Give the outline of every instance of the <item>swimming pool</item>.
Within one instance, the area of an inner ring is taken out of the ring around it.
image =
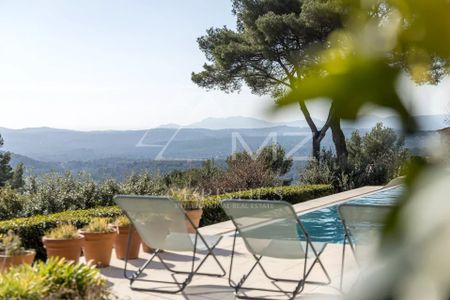
[[[344,235],[342,224],[338,212],[338,205],[326,207],[313,211],[298,215],[301,221],[310,235],[312,241],[332,243],[342,243]],[[403,191],[403,187],[402,186],[386,189],[365,195],[353,198],[345,202],[346,203],[381,205],[385,205],[394,204]]]

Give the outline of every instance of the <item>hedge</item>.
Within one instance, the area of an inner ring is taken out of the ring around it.
[[[201,226],[205,226],[229,220],[228,218],[220,206],[220,201],[226,199],[254,199],[277,200],[282,200],[294,204],[300,203],[309,200],[333,194],[335,189],[330,185],[294,185],[292,186],[285,186],[261,188],[254,189],[219,195],[206,198],[203,210],[204,210],[201,222]]]
[[[3,221],[0,222],[0,233],[5,233],[10,230],[12,230],[21,237],[23,245],[26,249],[36,249],[36,258],[41,259],[46,259],[46,254],[41,239],[47,231],[57,226],[62,223],[67,223],[69,222],[80,228],[88,224],[91,219],[95,217],[104,217],[113,219],[122,214],[122,212],[120,208],[113,206],[108,207],[102,207],[85,210],[76,210],[68,211],[47,215],[38,215],[27,218],[20,218]]]
[[[92,209],[67,211],[48,215],[38,215],[31,217],[0,221],[0,233],[5,233],[9,230],[12,230],[21,237],[24,247],[28,249],[36,249],[38,259],[45,259],[46,256],[41,239],[46,232],[60,224],[69,222],[80,228],[87,224],[93,217],[104,217],[112,219],[122,214],[121,209],[116,206],[110,206],[108,207],[100,207]],[[203,207],[203,216],[201,222],[201,226],[209,225],[229,220],[220,206],[220,201],[224,199],[256,199],[283,200],[293,204],[332,194],[334,191],[332,185],[305,185],[303,186],[286,186],[254,189],[214,196],[206,198]]]

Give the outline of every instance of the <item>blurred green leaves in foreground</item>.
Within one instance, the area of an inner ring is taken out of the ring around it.
[[[400,100],[396,87],[399,75],[406,71],[416,83],[438,83],[440,79],[449,73],[450,43],[450,1],[446,0],[388,0],[384,1],[368,0],[361,1],[353,0],[344,0],[339,3],[345,7],[346,21],[343,29],[337,30],[330,35],[327,49],[311,54],[318,57],[317,63],[304,70],[304,76],[297,81],[296,86],[280,99],[278,105],[283,106],[317,98],[328,98],[332,100],[339,115],[345,119],[355,119],[363,106],[369,103],[392,109],[399,114],[405,129],[409,132],[414,131],[415,125],[409,113]]]
[[[332,101],[338,115],[345,119],[356,119],[361,108],[369,104],[394,110],[401,118],[405,133],[415,132],[417,128],[409,111],[403,104],[397,90],[397,82],[400,75],[406,73],[418,84],[435,84],[449,74],[450,46],[450,0],[341,0],[340,4],[344,6],[347,13],[345,26],[329,35],[327,48],[318,52],[311,49],[311,56],[318,57],[315,64],[303,70],[304,76],[297,81],[294,89],[287,91],[277,104],[285,106],[319,98],[327,98]],[[378,259],[374,260],[372,270],[356,286],[348,298],[357,299],[450,299],[450,198],[448,194],[450,182],[450,164],[447,157],[432,157],[437,153],[448,153],[449,149],[438,151],[435,147],[428,157],[412,162],[405,182],[406,190],[394,214],[390,217]]]

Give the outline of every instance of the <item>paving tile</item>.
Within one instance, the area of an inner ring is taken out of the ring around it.
[[[115,258],[114,253],[110,267],[101,269],[101,273],[108,281],[114,294],[121,299],[139,300],[144,299],[208,299],[212,300],[225,299],[235,299],[232,288],[228,286],[228,278],[219,278],[203,276],[195,276],[193,280],[183,293],[175,295],[134,291],[130,289],[128,280],[123,277],[124,262]],[[341,295],[338,289],[339,285],[342,249],[342,245],[334,244],[329,244],[321,257],[323,263],[332,278],[332,283],[328,286],[320,286],[307,284],[302,294],[296,298],[300,299],[339,299]],[[220,234],[225,236],[215,251],[218,259],[228,273],[230,264],[231,251],[233,240],[232,236],[233,226],[230,221],[201,228],[202,234]],[[379,186],[361,188],[313,200],[295,205],[296,212],[302,212],[320,207],[345,201],[350,198],[378,190]],[[263,263],[272,276],[294,278],[301,273],[303,261],[299,260],[288,260],[264,258]],[[248,253],[242,240],[238,238],[236,245],[236,256],[234,264],[233,279],[238,280],[254,263],[253,257]],[[248,280],[248,285],[263,288],[280,288],[292,290],[296,285],[291,283],[274,283],[267,279],[261,271],[257,270]],[[166,252],[161,255],[170,267],[183,270],[189,270],[191,261],[190,253],[180,253]],[[171,276],[157,259],[144,272],[143,279],[172,280]],[[357,279],[358,269],[353,259],[349,255],[346,263],[345,276],[346,280],[344,285],[347,289]],[[257,291],[250,291],[248,295],[263,299],[269,297],[277,299],[286,299],[286,295]],[[129,266],[130,271],[136,270],[144,262],[150,258],[150,254],[141,252],[138,260],[131,260]],[[200,271],[205,272],[218,272],[219,270],[213,259],[209,258]],[[310,280],[323,280],[324,276],[319,268],[315,267],[310,275]],[[171,285],[157,283],[151,286],[167,290]],[[182,281],[185,277],[181,275],[175,275],[176,280]],[[204,257],[201,253],[196,261],[197,263]]]

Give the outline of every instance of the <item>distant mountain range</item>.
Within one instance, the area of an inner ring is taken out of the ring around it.
[[[289,122],[272,122],[255,118],[238,116],[233,117],[219,118],[207,118],[199,122],[197,122],[182,127],[186,128],[199,128],[216,130],[225,129],[244,129],[265,128],[278,127],[282,126],[295,127],[306,127],[308,126],[306,122],[301,120]],[[323,125],[324,122],[318,119],[314,119],[315,123],[319,126]],[[176,129],[183,126],[173,124],[164,125],[164,127],[168,129],[170,125],[175,126]]]
[[[285,123],[275,123],[253,118],[237,117],[229,118],[211,118],[183,127],[172,124],[147,130],[101,131],[91,131],[87,132],[43,127],[39,128],[17,129],[0,128],[5,144],[3,149],[13,153],[13,165],[22,162],[35,173],[42,173],[49,170],[74,170],[79,171],[86,169],[96,172],[125,174],[125,170],[140,170],[144,168],[169,170],[181,166],[186,167],[198,160],[213,158],[220,161],[230,155],[233,150],[241,151],[249,148],[254,152],[265,142],[278,142],[289,152],[302,142],[305,144],[293,153],[297,156],[307,156],[311,153],[310,132],[303,120]],[[422,149],[428,136],[433,135],[435,130],[445,127],[444,116],[420,116],[416,119],[424,131],[413,137],[407,137],[406,146],[417,152]],[[379,121],[392,128],[398,128],[399,124],[395,117],[381,118],[368,116],[355,123],[343,123],[344,132],[348,137],[356,128],[364,134]],[[328,133],[321,145],[326,148],[333,148],[332,139]],[[187,165],[183,165],[182,161],[188,161]],[[168,163],[168,161],[179,161],[176,163]],[[315,121],[320,124],[320,120]]]
[[[184,126],[173,123],[159,126],[159,128],[197,128],[217,130],[224,129],[241,129],[266,128],[284,126],[300,128],[308,126],[305,120],[301,120],[286,122],[272,122],[256,118],[237,116],[221,118],[207,118],[201,121]],[[366,129],[374,127],[376,123],[381,122],[386,126],[396,129],[400,129],[400,123],[398,117],[394,116],[385,117],[381,118],[373,115],[367,115],[354,122],[347,121],[342,123],[343,128]],[[435,130],[440,129],[446,126],[446,115],[423,115],[415,117],[419,125],[421,130]],[[313,118],[314,122],[318,127],[323,126],[324,122],[325,121]]]

